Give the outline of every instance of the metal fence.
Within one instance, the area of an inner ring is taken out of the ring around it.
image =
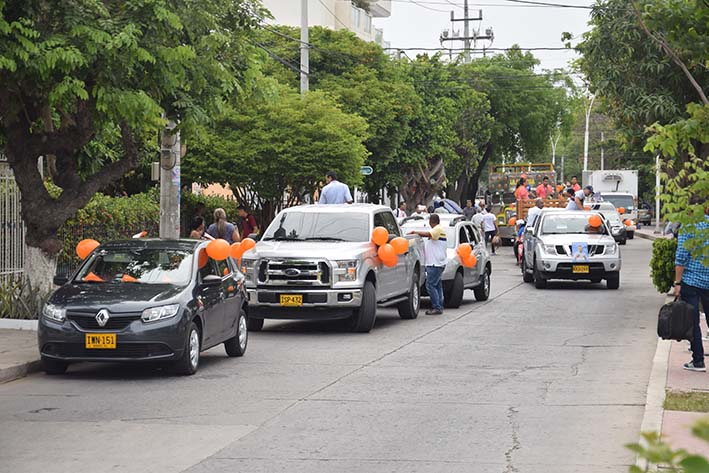
[[[9,165],[0,152],[0,285],[21,277],[23,270],[23,258],[25,230],[20,211],[20,193]]]

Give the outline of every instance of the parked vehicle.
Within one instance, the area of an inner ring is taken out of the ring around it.
[[[460,215],[441,215],[441,224],[446,226],[448,262],[443,274],[444,302],[446,308],[459,308],[466,289],[472,289],[477,301],[484,301],[489,298],[490,290],[490,278],[492,267],[489,254],[487,250],[484,237],[475,225]],[[478,263],[472,268],[464,267],[457,256],[456,251],[459,245],[466,243],[471,244]],[[402,230],[406,233],[413,231],[427,231],[431,228],[428,222],[428,218],[409,218],[402,224]]]
[[[525,247],[522,271],[524,282],[534,282],[538,289],[545,288],[549,279],[590,280],[595,283],[606,280],[608,289],[618,289],[620,284],[621,255],[619,247],[613,239],[608,222],[602,214],[595,212],[544,209],[536,219],[533,228],[526,229],[524,243]],[[588,220],[591,215],[599,215],[603,223],[596,233],[588,227]],[[578,257],[579,246],[587,248],[585,256]]]
[[[622,217],[612,203],[608,202],[602,202],[600,203],[596,203],[585,205],[587,209],[599,212],[606,218],[612,235],[617,243],[624,246],[627,242],[627,233],[626,226]]]
[[[404,236],[391,210],[387,207],[368,204],[349,205],[311,205],[288,208],[278,214],[254,249],[244,254],[241,262],[249,297],[249,330],[261,330],[265,319],[327,320],[348,319],[350,330],[357,332],[369,332],[374,325],[378,306],[396,306],[402,319],[415,319],[419,312],[421,284],[424,276],[422,242],[418,236]],[[386,228],[392,238],[403,236],[409,240],[409,251],[398,257],[398,263],[393,267],[385,267],[377,256],[377,248],[371,241],[372,230],[379,226]]]
[[[595,170],[595,171],[583,171],[583,186],[592,185],[595,192],[599,194],[603,201],[610,202],[618,209],[622,208],[626,211],[622,216],[623,219],[630,219],[633,226],[626,228],[628,239],[633,239],[638,219],[638,170]]]
[[[638,206],[638,220],[637,222],[639,226],[641,224],[649,226],[652,224],[653,209],[651,205],[645,201],[641,201]]]
[[[171,361],[180,374],[194,374],[199,366],[200,352],[223,343],[228,356],[239,357],[245,353],[248,343],[246,294],[242,284],[244,279],[233,260],[215,261],[207,257],[205,250],[207,243],[193,240],[178,240],[141,239],[112,242],[99,246],[80,266],[71,278],[55,278],[55,284],[62,286],[50,296],[38,320],[38,344],[45,371],[50,374],[64,373],[70,363],[78,361]]]

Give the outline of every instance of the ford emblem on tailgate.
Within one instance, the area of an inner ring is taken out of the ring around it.
[[[299,269],[295,268],[288,268],[284,270],[284,274],[287,276],[292,277],[296,277],[300,275],[301,273],[301,271]]]

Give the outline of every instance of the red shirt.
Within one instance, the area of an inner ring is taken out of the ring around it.
[[[544,199],[553,194],[553,188],[549,185],[545,186],[544,184],[539,184],[541,185],[537,186],[536,191],[537,197]]]
[[[253,233],[257,226],[257,224],[254,216],[249,213],[246,217],[242,218],[241,224],[242,226],[242,233],[241,238],[246,238]]]
[[[577,192],[578,191],[582,188],[581,187],[578,183],[572,185],[573,190]]]
[[[528,191],[526,187],[527,186],[520,186],[515,190],[515,195],[517,200],[525,200],[529,198]]]

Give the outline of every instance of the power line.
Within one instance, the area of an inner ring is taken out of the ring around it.
[[[498,51],[504,52],[517,50],[526,51],[560,51],[567,50],[573,52],[577,52],[573,49],[564,47],[537,47],[523,48],[519,47],[503,48],[494,48],[475,49],[471,49],[468,51],[475,52]],[[402,48],[390,47],[388,48],[383,48],[384,50],[405,51],[439,51],[443,52],[454,51],[465,51],[467,48],[456,48],[434,47],[410,47]]]
[[[339,19],[332,10],[330,10],[328,6],[322,1],[324,0],[318,0],[321,5],[341,24],[344,28],[349,30],[351,28],[350,27]]]
[[[546,2],[535,2],[515,4],[485,3],[477,3],[476,1],[475,6],[489,7],[522,8],[551,8],[555,7],[564,8],[570,8],[587,9],[594,8],[591,6],[569,5],[545,3]],[[418,6],[426,8],[426,5],[451,5],[458,8],[462,8],[461,4],[453,2],[449,0],[442,1],[430,0],[391,0],[392,2],[413,4]],[[435,11],[448,12],[447,10],[433,10]],[[502,1],[511,1],[509,0],[499,0]]]

